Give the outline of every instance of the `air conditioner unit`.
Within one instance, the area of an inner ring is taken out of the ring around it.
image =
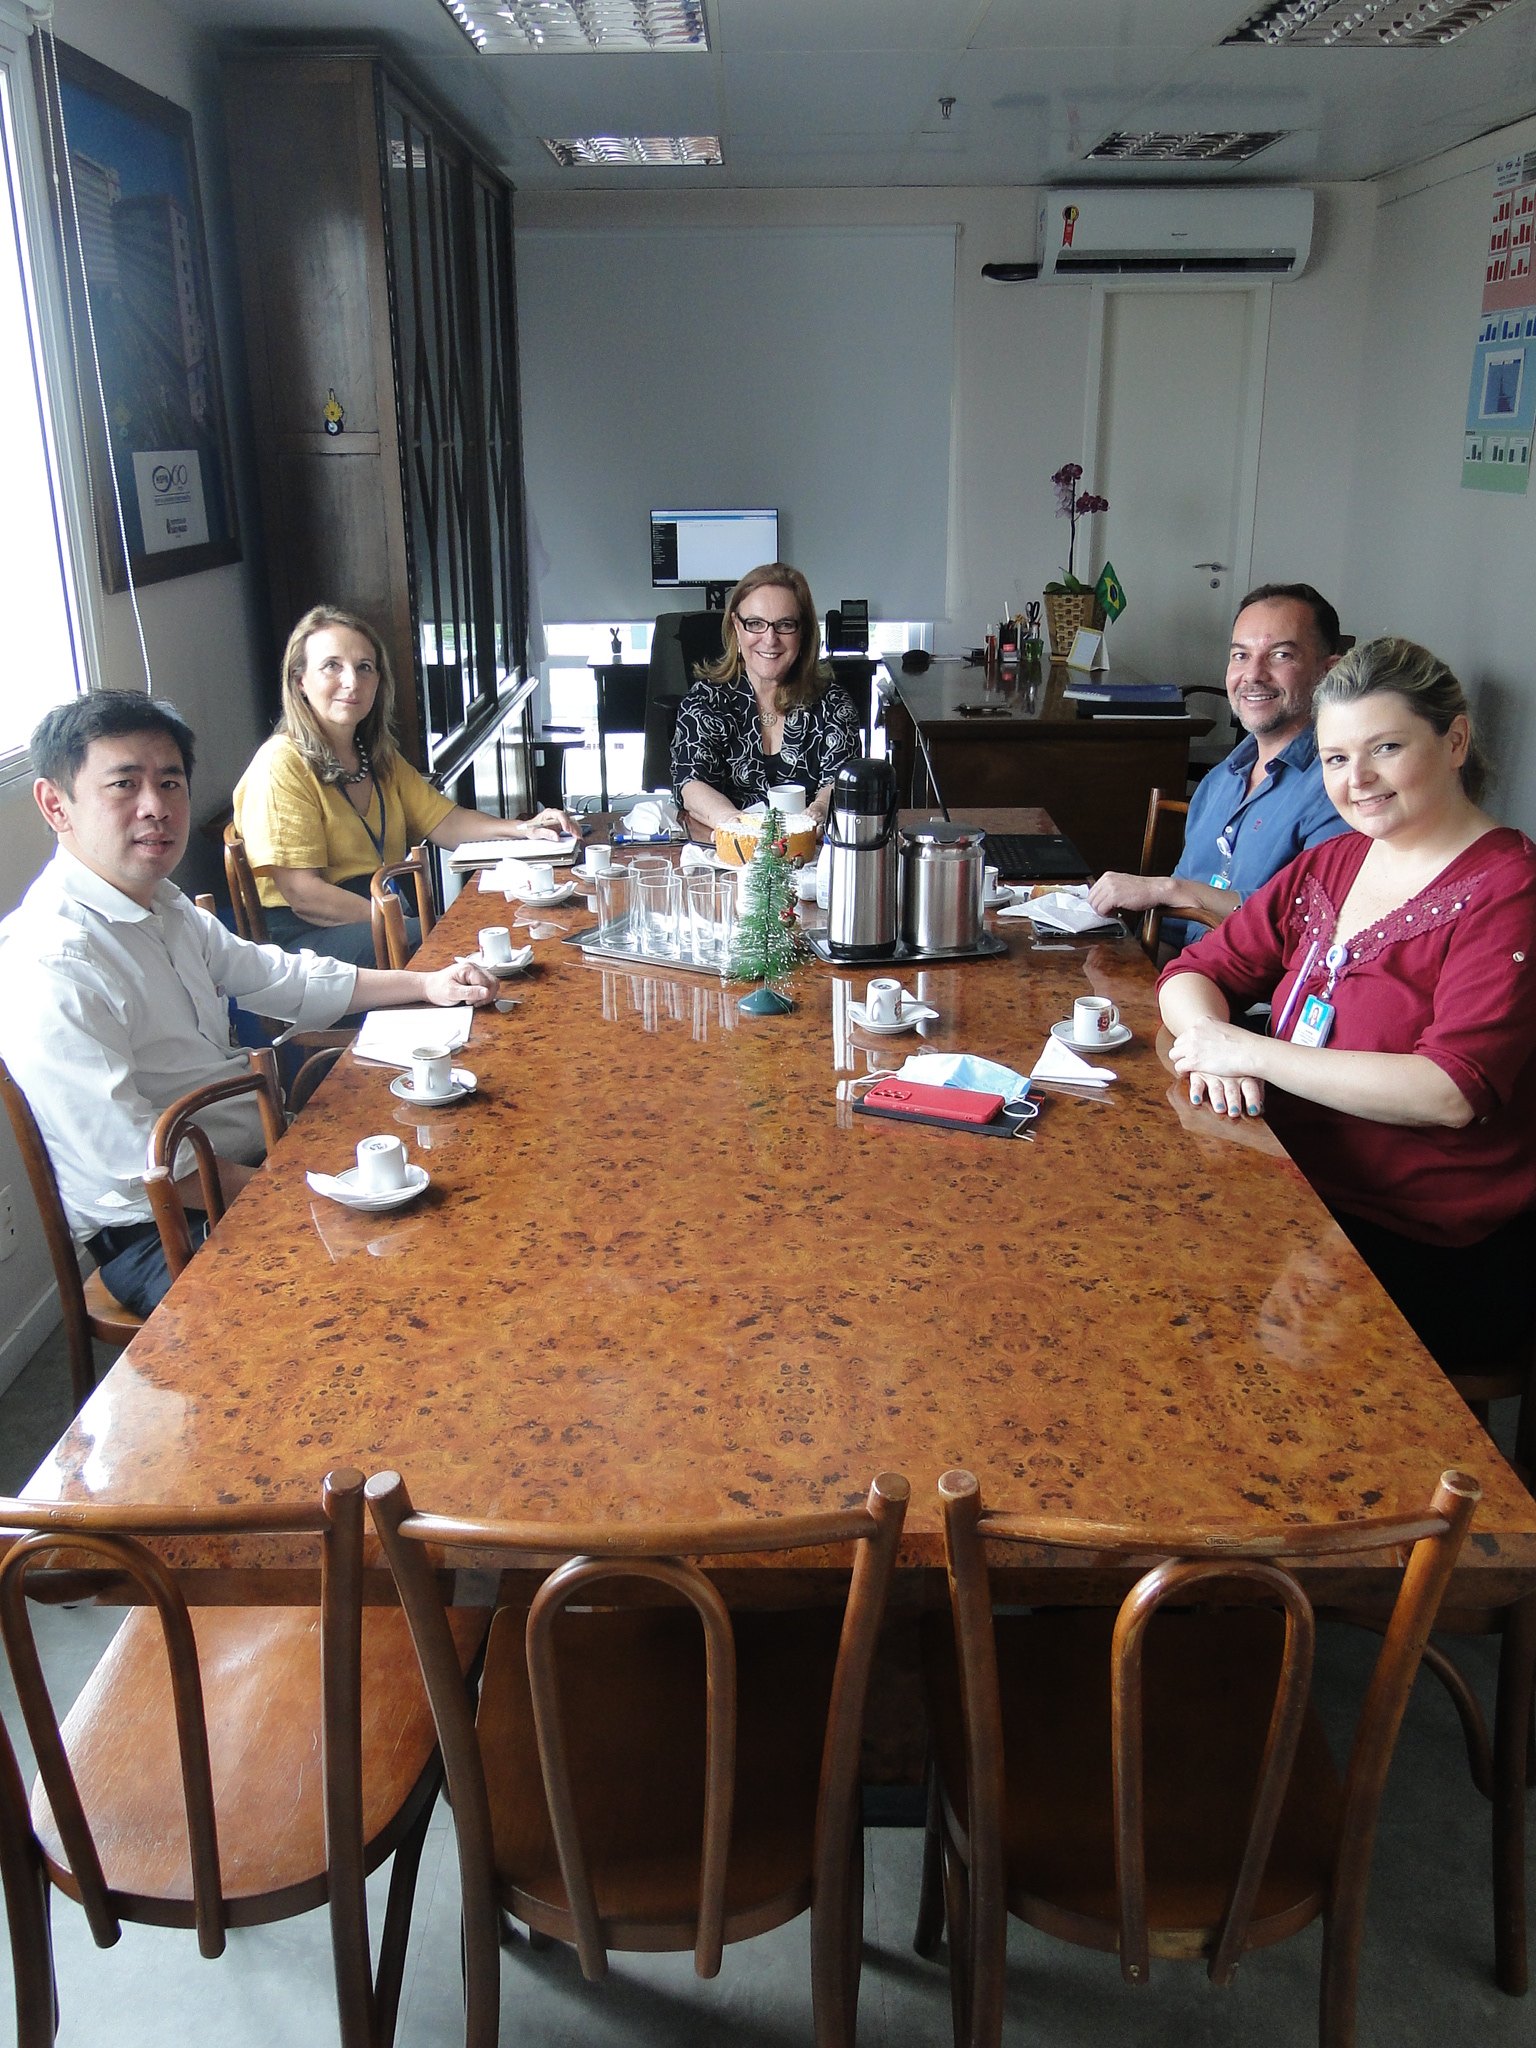
[[[1078,281],[1102,276],[1193,277],[1256,276],[1295,277],[1305,268],[1310,249],[1314,203],[1312,191],[1293,188],[1233,187],[1228,188],[1092,186],[1044,191],[1039,202],[1037,236],[1040,281]]]

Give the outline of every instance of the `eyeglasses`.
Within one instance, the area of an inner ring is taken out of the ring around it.
[[[741,630],[751,636],[757,637],[774,630],[783,638],[799,634],[801,623],[797,615],[772,621],[757,617],[738,615],[737,621]]]

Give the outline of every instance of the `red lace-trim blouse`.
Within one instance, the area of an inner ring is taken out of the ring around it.
[[[1424,1130],[1373,1123],[1269,1088],[1266,1107],[1272,1127],[1327,1204],[1424,1242],[1474,1244],[1536,1202],[1536,865],[1536,848],[1517,830],[1498,828],[1486,833],[1408,904],[1353,937],[1330,996],[1337,1008],[1329,1048],[1423,1055],[1441,1066],[1470,1104],[1475,1120],[1461,1130]],[[1323,992],[1329,976],[1324,961],[1339,914],[1371,843],[1364,835],[1349,834],[1303,853],[1197,946],[1171,962],[1158,985],[1181,972],[1198,972],[1218,985],[1234,1008],[1269,998],[1276,1018],[1282,1014],[1310,948],[1317,947],[1301,995]]]

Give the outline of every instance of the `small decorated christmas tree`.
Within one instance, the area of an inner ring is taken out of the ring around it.
[[[728,972],[731,979],[757,979],[771,986],[787,978],[812,952],[797,916],[795,875],[788,859],[782,814],[771,808],[766,816],[752,861],[742,872],[738,884],[738,908]],[[781,999],[773,1003],[774,1008],[790,1007]]]

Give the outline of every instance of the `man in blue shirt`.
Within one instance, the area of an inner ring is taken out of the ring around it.
[[[1342,654],[1337,611],[1310,584],[1263,584],[1245,596],[1234,624],[1226,681],[1227,696],[1247,736],[1200,781],[1190,802],[1183,853],[1171,877],[1102,873],[1089,893],[1098,912],[1200,909],[1222,920],[1303,850],[1348,829],[1325,793],[1311,717],[1313,690]],[[1176,949],[1203,934],[1204,926],[1172,916],[1164,919],[1163,935]]]

